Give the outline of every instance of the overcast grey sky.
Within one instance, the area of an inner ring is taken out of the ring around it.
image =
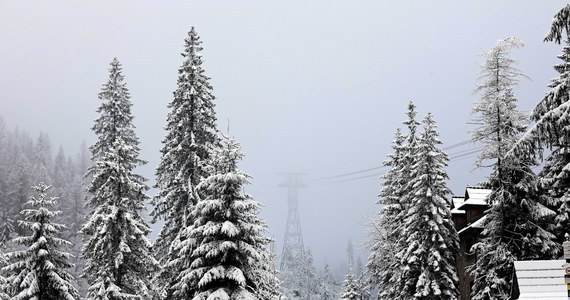
[[[286,215],[286,190],[277,186],[283,179],[278,172],[304,172],[306,181],[379,166],[385,160],[395,130],[405,118],[405,106],[410,99],[417,103],[420,119],[429,111],[435,115],[445,147],[467,140],[469,110],[475,98],[472,93],[482,60],[477,54],[493,46],[498,39],[516,35],[527,43],[526,47],[513,51],[521,70],[532,78],[516,91],[522,108],[531,109],[547,90],[548,81],[556,75],[552,68],[561,46],[541,42],[553,16],[567,1],[486,0],[468,1],[305,1],[16,1],[0,0],[0,113],[10,127],[18,126],[36,136],[40,130],[49,133],[55,148],[62,143],[68,153],[74,153],[84,138],[90,144],[95,138],[90,130],[99,102],[97,95],[108,74],[108,65],[115,56],[122,62],[127,85],[131,92],[138,135],[142,143],[142,158],[150,161],[141,171],[150,179],[158,162],[168,104],[176,87],[177,69],[182,61],[183,41],[191,26],[195,26],[203,41],[204,67],[213,84],[220,127],[225,129],[230,118],[232,135],[238,139],[247,155],[240,167],[254,177],[247,191],[265,206],[262,213],[271,227],[271,235],[282,240]],[[345,248],[350,237],[356,246],[365,239],[366,216],[373,216],[379,208],[374,203],[381,185],[377,175],[357,180],[313,183],[300,192],[300,210],[305,244],[311,247],[318,263],[346,261]],[[461,194],[465,185],[478,183],[488,171],[471,172],[474,156],[452,161],[448,169],[453,193]],[[471,148],[465,146],[452,150],[450,154]],[[381,173],[377,170],[352,177]]]

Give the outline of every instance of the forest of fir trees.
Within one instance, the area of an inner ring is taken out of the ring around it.
[[[55,155],[47,134],[41,133],[35,140],[19,129],[11,130],[0,120],[0,299],[141,300],[185,299],[204,300],[243,299],[273,300],[282,299],[459,299],[458,272],[468,272],[474,279],[471,299],[514,299],[513,262],[519,260],[556,259],[561,256],[561,245],[569,225],[570,131],[570,10],[569,4],[556,14],[545,40],[565,44],[554,68],[559,75],[548,86],[549,90],[529,115],[519,109],[517,92],[519,81],[528,78],[517,66],[510,52],[525,45],[519,38],[504,38],[483,54],[483,62],[474,94],[479,98],[472,107],[473,122],[479,125],[470,133],[472,142],[481,146],[482,150],[475,164],[490,171],[482,186],[491,190],[481,236],[470,250],[478,259],[466,270],[457,270],[455,259],[459,254],[459,238],[451,218],[446,168],[450,159],[442,149],[434,116],[429,112],[419,121],[415,105],[410,101],[402,128],[396,129],[391,153],[383,164],[389,169],[382,179],[378,203],[382,206],[370,227],[369,258],[365,267],[354,262],[352,244],[347,249],[349,264],[344,282],[337,282],[327,264],[320,273],[315,267],[310,249],[302,252],[279,273],[264,219],[259,218],[261,205],[243,190],[252,177],[237,167],[243,156],[238,141],[217,129],[214,92],[202,64],[202,42],[193,27],[185,40],[182,63],[178,70],[177,87],[169,104],[160,162],[155,173],[155,196],[148,195],[149,180],[137,173],[137,167],[147,163],[142,159],[131,109],[133,105],[120,62],[115,57],[110,64],[108,77],[99,94],[98,116],[92,128],[97,140],[89,148],[83,143],[75,155],[67,156],[61,147]],[[150,225],[143,215],[149,205],[152,221],[163,223],[155,242],[149,241]]]

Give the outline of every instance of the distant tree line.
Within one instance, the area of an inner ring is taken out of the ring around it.
[[[0,243],[0,250],[4,251],[15,250],[16,246],[11,240],[18,236],[24,236],[31,230],[21,223],[26,217],[20,212],[26,209],[29,198],[34,195],[31,187],[40,182],[53,186],[47,193],[51,196],[57,195],[58,199],[56,209],[63,212],[55,217],[56,221],[67,225],[61,232],[61,237],[72,242],[68,249],[73,256],[70,260],[74,265],[70,271],[75,278],[79,278],[82,271],[83,261],[81,257],[81,237],[79,232],[87,214],[85,203],[87,193],[85,189],[87,181],[84,175],[90,163],[90,155],[86,145],[82,142],[75,155],[67,155],[61,146],[55,154],[48,134],[42,132],[35,139],[26,132],[19,129],[10,129],[0,117]],[[85,282],[80,280],[80,286],[84,287]]]

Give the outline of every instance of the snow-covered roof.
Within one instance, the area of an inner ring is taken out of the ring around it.
[[[478,229],[483,229],[484,227],[484,221],[486,220],[487,216],[485,215],[476,221],[471,224],[470,227]]]
[[[487,216],[485,215],[476,221],[463,228],[459,231],[458,230],[458,235],[459,235],[465,232],[470,229],[482,229],[485,227],[483,226],[485,219],[486,221]]]
[[[491,189],[487,189],[480,187],[467,187],[465,193],[465,200],[463,204],[456,208],[460,210],[465,210],[467,206],[486,206],[487,204],[486,199],[492,191]]]
[[[563,267],[565,260],[536,260],[534,261],[514,261],[520,293],[519,300],[533,299],[550,300],[568,300],[568,293],[564,278],[565,272]]]
[[[457,208],[461,206],[464,203],[465,199],[463,196],[453,196],[452,199],[452,206],[451,213],[454,214],[465,214],[467,213],[463,210],[458,210]]]

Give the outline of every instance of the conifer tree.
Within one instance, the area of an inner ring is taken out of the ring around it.
[[[173,287],[174,299],[253,299],[260,285],[260,276],[256,276],[257,264],[264,259],[264,251],[270,240],[261,235],[267,229],[264,223],[257,215],[261,206],[248,195],[242,192],[243,186],[248,183],[249,175],[237,170],[237,163],[242,157],[238,144],[232,140],[227,140],[223,148],[213,156],[213,169],[210,176],[198,185],[197,189],[207,196],[193,207],[191,214],[194,223],[180,231],[183,238],[176,246],[177,258],[170,263],[182,267]]]
[[[68,164],[67,166],[68,161],[62,146],[61,145],[54,160],[51,172],[54,186],[60,187],[60,189],[64,189],[69,180],[71,175],[69,171]]]
[[[32,169],[31,164],[27,156],[22,153],[18,153],[16,156],[16,160],[13,174],[14,188],[11,197],[12,208],[11,213],[13,220],[17,222],[15,230],[17,236],[22,236],[26,233],[26,229],[19,225],[19,221],[23,220],[23,216],[18,213],[24,209],[30,195],[29,188],[32,184],[31,182],[32,178]]]
[[[5,123],[1,115],[0,118],[0,173],[5,175],[0,177],[0,206],[7,202],[8,198],[9,190],[9,185],[8,181],[10,170],[8,159],[9,147],[8,140],[8,134]]]
[[[34,180],[37,182],[41,181],[46,182],[51,184],[53,180],[50,175],[50,171],[53,165],[52,152],[51,143],[49,137],[46,133],[41,132],[38,137],[35,145],[34,146],[32,160],[32,165]]]
[[[58,231],[66,226],[51,222],[51,219],[59,214],[59,211],[50,211],[48,207],[56,205],[56,198],[46,196],[46,192],[50,187],[42,183],[32,188],[38,193],[38,197],[31,197],[27,204],[32,208],[23,210],[22,214],[26,217],[20,224],[31,231],[31,236],[17,237],[14,242],[28,248],[23,250],[7,253],[9,264],[2,269],[10,274],[8,281],[10,285],[10,289],[13,293],[13,300],[41,299],[50,300],[76,300],[80,298],[74,283],[74,279],[66,269],[73,267],[69,260],[71,255],[61,250],[62,247],[71,243],[57,237]]]
[[[330,300],[337,299],[338,295],[338,285],[335,280],[333,275],[331,272],[328,264],[324,265],[323,277],[321,280],[321,285],[319,295],[321,300]]]
[[[362,300],[367,300],[371,297],[369,281],[366,277],[366,275],[362,269],[361,271],[357,271],[356,276],[357,274],[357,281]]]
[[[149,280],[158,266],[153,256],[150,240],[146,237],[150,230],[140,214],[144,207],[144,201],[150,198],[144,193],[148,188],[143,177],[134,173],[134,169],[145,162],[138,158],[139,152],[138,139],[134,132],[134,126],[132,122],[130,95],[126,86],[119,61],[115,57],[111,64],[109,79],[98,96],[103,101],[97,112],[101,113],[93,128],[98,137],[97,141],[91,148],[93,163],[88,172],[93,178],[88,188],[90,195],[87,203],[93,210],[87,223],[83,226],[82,231],[88,239],[83,249],[83,255],[86,261],[84,273],[90,285],[86,299],[100,300],[113,299],[152,299],[154,293]]]
[[[356,277],[353,273],[352,270],[352,266],[349,266],[349,271],[347,275],[343,285],[343,289],[340,296],[340,299],[345,300],[362,300],[361,287],[360,287]]]
[[[399,223],[397,218],[402,209],[400,201],[403,174],[401,174],[402,168],[404,137],[399,129],[397,129],[393,143],[392,148],[394,152],[388,156],[390,159],[384,162],[384,166],[389,167],[389,171],[382,177],[384,180],[382,189],[379,195],[380,198],[377,203],[383,205],[376,220],[375,219],[371,225],[370,239],[369,244],[371,253],[368,259],[367,268],[367,273],[369,274],[371,285],[379,289],[378,295],[385,295],[392,291],[391,280],[396,277],[395,273],[399,269],[394,269],[396,248],[395,247],[400,238]]]
[[[280,272],[280,277],[284,294],[288,299],[302,298],[303,299],[307,297],[307,293],[309,289],[309,283],[307,279],[305,262],[306,262],[305,254],[301,252],[295,251],[288,249],[292,253],[286,254],[289,259],[285,260],[283,268]],[[283,257],[285,254],[282,254]]]
[[[553,18],[550,30],[545,36],[544,41],[553,41],[558,44],[566,38],[570,37],[570,4],[568,4],[557,12]],[[564,30],[567,33],[564,36]]]
[[[418,142],[417,154],[418,158],[411,169],[409,188],[409,206],[403,219],[402,236],[406,246],[395,255],[403,266],[402,273],[400,279],[402,286],[399,296],[405,299],[458,299],[457,283],[458,279],[455,264],[455,256],[458,250],[458,238],[445,197],[450,193],[445,181],[448,177],[444,169],[447,165],[448,157],[438,146],[441,142],[438,137],[435,121],[429,113],[424,120],[424,130]]]
[[[63,207],[65,214],[64,219],[69,228],[67,232],[68,239],[75,245],[69,251],[75,256],[74,260],[75,268],[71,271],[77,277],[79,277],[84,267],[84,260],[81,255],[82,251],[83,236],[80,232],[83,225],[86,221],[86,217],[88,212],[85,206],[85,201],[88,197],[87,189],[90,178],[83,178],[87,168],[80,167],[80,162],[75,160],[71,165],[73,176],[71,177],[71,181],[67,186],[68,188],[66,192],[67,198],[64,206]],[[85,278],[78,278],[78,283],[81,295],[85,295],[87,290],[87,283]]]
[[[478,259],[471,268],[471,274],[474,278],[474,283],[472,291],[472,299],[507,299],[512,297],[513,286],[514,260],[552,259],[556,258],[560,250],[560,245],[555,242],[555,236],[546,229],[554,213],[538,201],[539,197],[538,180],[532,170],[535,161],[529,156],[508,156],[503,159],[501,178],[496,170],[490,177],[489,184],[493,189],[487,200],[490,206],[484,221],[484,229],[481,235],[481,240],[473,246],[472,250]]]
[[[471,274],[474,278],[474,283],[472,291],[472,300],[490,300],[509,299],[513,296],[514,261],[519,260],[548,259],[556,258],[560,247],[554,240],[554,235],[543,228],[545,221],[545,216],[551,216],[553,212],[536,202],[536,188],[532,189],[536,181],[529,181],[527,174],[532,174],[532,170],[522,163],[520,168],[508,170],[513,181],[507,182],[492,191],[488,200],[491,207],[487,213],[480,242],[476,243],[472,249],[478,259],[471,269]]]
[[[257,289],[255,294],[259,300],[276,300],[281,299],[282,295],[281,288],[281,284],[278,278],[278,272],[275,267],[276,254],[270,249],[266,249],[266,251],[260,251],[260,254],[264,257],[257,263],[257,267],[254,271],[254,282],[257,282]]]
[[[481,74],[479,78],[479,84],[475,91],[480,97],[472,109],[474,116],[473,121],[482,125],[472,132],[472,142],[480,143],[483,147],[476,164],[479,167],[486,166],[501,170],[501,161],[509,149],[518,138],[518,134],[524,131],[528,122],[528,116],[518,109],[516,104],[517,100],[514,96],[512,90],[518,83],[520,78],[529,78],[513,65],[517,62],[510,57],[511,49],[525,46],[519,38],[510,37],[498,41],[496,45],[484,54],[485,62],[481,67]]]
[[[477,102],[474,111],[480,114],[481,127],[474,132],[472,140],[481,142],[484,148],[479,163],[484,159],[491,161],[492,172],[486,184],[492,191],[487,200],[490,207],[484,221],[484,230],[481,235],[481,240],[471,248],[478,259],[470,269],[475,282],[472,291],[473,299],[504,299],[511,296],[514,269],[513,260],[550,259],[555,257],[559,248],[553,241],[553,235],[546,230],[554,212],[542,205],[539,197],[538,180],[532,169],[536,165],[532,152],[520,153],[516,156],[508,155],[508,151],[512,148],[526,129],[528,117],[517,108],[517,100],[513,92],[519,77],[527,77],[514,67],[515,61],[509,57],[511,48],[523,46],[522,41],[515,38],[509,38],[500,41],[486,53],[486,62],[482,67],[483,81],[476,91],[481,94],[481,100]]]
[[[408,105],[407,119],[403,124],[407,126],[408,132],[405,136],[398,129],[393,146],[394,153],[389,156],[389,160],[384,164],[391,168],[383,178],[384,182],[378,203],[385,206],[380,212],[378,218],[373,224],[370,242],[372,253],[367,264],[371,287],[378,287],[377,299],[407,299],[401,295],[401,279],[403,266],[400,260],[396,258],[396,254],[406,247],[405,238],[402,231],[403,221],[406,217],[407,211],[413,204],[410,184],[412,167],[418,158],[417,151],[417,126],[415,106],[411,101]]]
[[[208,168],[210,154],[219,144],[215,122],[215,117],[212,88],[202,66],[202,42],[193,27],[185,40],[185,48],[182,54],[184,61],[178,70],[179,74],[177,88],[174,92],[174,99],[168,105],[169,111],[166,128],[167,132],[161,151],[162,155],[160,163],[156,170],[156,187],[159,191],[152,201],[154,207],[152,214],[154,220],[163,219],[164,224],[155,243],[154,248],[157,258],[162,266],[169,265],[176,255],[170,251],[180,242],[179,233],[181,229],[193,224],[194,221],[190,215],[192,208],[198,201],[200,197],[196,188],[203,179],[210,175]],[[156,278],[157,286],[168,287],[173,283],[173,279],[179,270],[177,265],[170,268],[164,268]],[[163,296],[170,297],[166,291],[162,291]]]
[[[570,95],[569,91],[570,85],[570,4],[566,6],[556,13],[552,21],[551,28],[543,41],[553,41],[558,44],[565,40],[565,45],[559,58],[563,61],[553,67],[560,75],[552,81],[549,86],[551,89],[537,105],[532,112],[531,118],[536,122],[520,140],[509,154],[513,156],[527,155],[530,153],[540,157],[543,153],[543,147],[548,147],[551,153],[545,160],[545,165],[539,174],[540,180],[539,185],[545,198],[544,203],[556,212],[553,231],[556,236],[556,242],[562,243],[570,225],[570,203],[569,182],[570,174],[568,170],[570,163],[570,147],[570,133],[568,129],[570,122]]]
[[[354,250],[351,239],[349,239],[347,245],[347,252],[348,264],[349,266],[353,266],[354,264]]]
[[[9,217],[8,213],[0,213],[0,249],[4,249],[6,248],[8,243],[14,238],[15,232],[12,219]]]
[[[532,117],[536,122],[522,138],[512,155],[519,156],[529,153],[540,155],[544,146],[549,147],[551,151],[550,155],[545,159],[544,167],[539,174],[540,180],[540,186],[544,198],[543,202],[556,212],[553,229],[558,243],[562,243],[570,225],[570,185],[568,167],[570,163],[570,131],[568,130],[570,106],[570,40],[567,40],[562,54],[557,57],[563,61],[553,67],[561,75],[555,78],[549,86],[551,89],[533,110]]]
[[[317,271],[314,265],[314,258],[311,249],[307,249],[304,254],[304,259],[302,263],[304,267],[304,280],[306,280],[308,286],[307,289],[307,294],[310,297],[318,293],[319,279],[317,276]]]

